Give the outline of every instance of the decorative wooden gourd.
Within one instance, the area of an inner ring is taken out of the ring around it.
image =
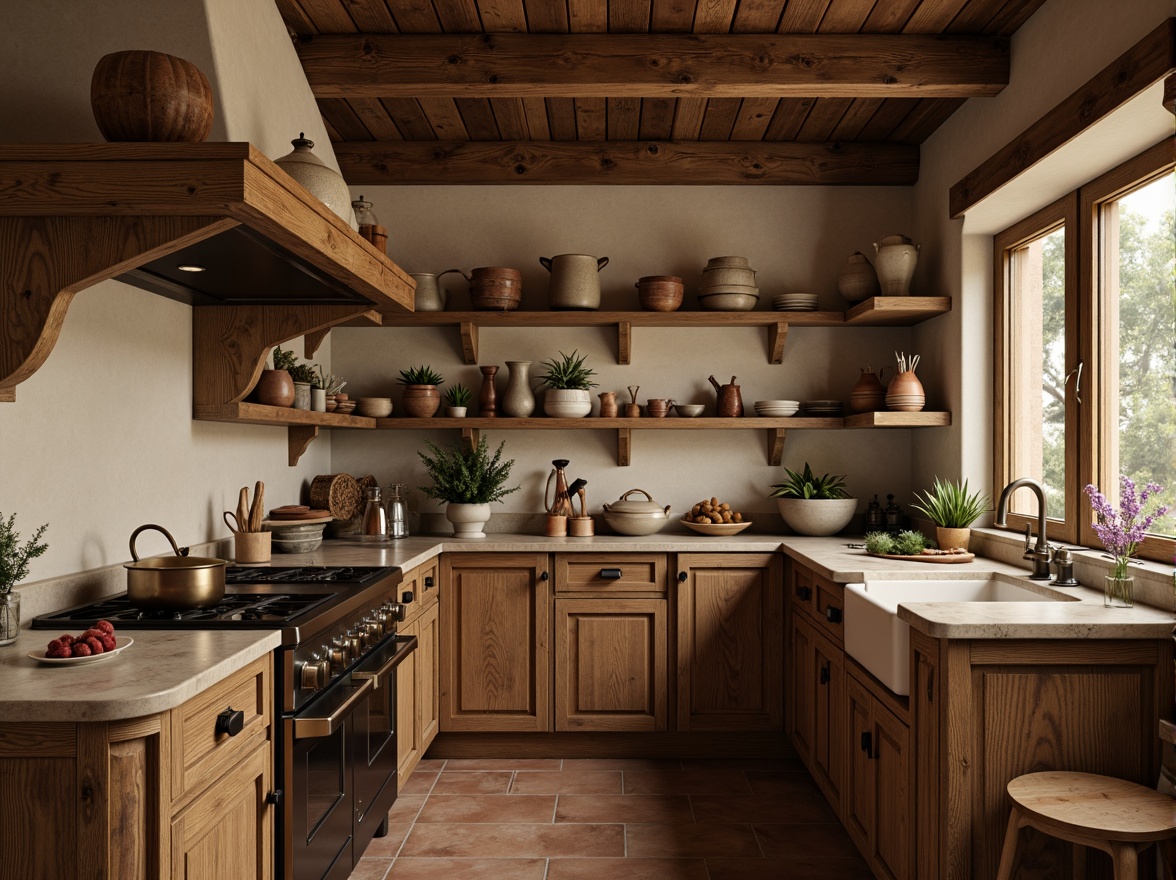
[[[112,142],[201,142],[208,138],[213,123],[213,97],[209,81],[197,67],[186,60],[157,51],[133,50],[112,53],[102,57],[94,69],[91,85],[91,103],[96,123],[105,139]]]

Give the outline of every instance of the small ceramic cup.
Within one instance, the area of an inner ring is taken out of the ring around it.
[[[665,417],[668,413],[671,402],[664,399],[648,399],[646,405],[646,410],[649,416],[659,418]]]

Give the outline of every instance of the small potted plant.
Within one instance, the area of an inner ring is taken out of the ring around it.
[[[827,536],[835,534],[847,526],[856,511],[857,499],[850,497],[845,490],[844,476],[825,474],[817,478],[806,461],[803,473],[797,473],[785,468],[789,478],[786,482],[773,485],[769,497],[777,499],[778,509],[786,524],[798,534],[813,536]]]
[[[303,410],[311,410],[311,387],[318,378],[312,366],[307,364],[297,364],[290,367],[288,371],[294,384],[294,397],[293,408]]]
[[[453,524],[455,537],[481,538],[485,536],[483,528],[490,517],[490,503],[500,501],[505,495],[518,491],[519,487],[504,488],[515,460],[501,461],[504,442],[500,444],[492,458],[489,454],[487,441],[484,435],[473,449],[460,446],[450,451],[443,451],[427,440],[426,445],[431,455],[417,451],[432,481],[432,486],[419,488],[428,497],[447,503],[445,516]]]
[[[315,365],[318,372],[318,381],[315,386],[322,388],[324,392],[324,411],[331,412],[335,410],[337,406],[336,396],[346,386],[346,381],[335,375],[325,373],[320,365]],[[313,405],[313,392],[312,394],[312,407]]]
[[[942,481],[935,476],[932,489],[920,496],[917,492],[912,506],[923,514],[936,525],[936,540],[940,549],[969,549],[971,524],[991,507],[991,500],[982,491],[970,492],[967,480],[960,482]]]
[[[28,575],[29,561],[42,555],[47,549],[47,544],[38,543],[47,529],[47,524],[41,526],[22,547],[19,543],[20,534],[15,531],[15,513],[5,521],[0,515],[0,645],[9,644],[16,640],[20,625],[20,593],[13,588]]]
[[[577,418],[589,415],[592,408],[590,389],[598,384],[590,380],[596,373],[585,365],[586,356],[577,356],[577,350],[570,355],[560,352],[560,358],[542,362],[548,371],[540,383],[547,386],[544,402],[544,411],[549,417],[566,418]]]
[[[446,416],[453,418],[462,418],[466,416],[468,407],[472,398],[472,391],[459,382],[445,391],[444,398],[446,409]]]
[[[289,370],[296,364],[296,357],[292,351],[282,349],[279,344],[273,348],[272,356],[274,365],[273,369],[264,369],[255,389],[255,396],[260,404],[288,408],[294,403],[295,389]]]
[[[427,418],[434,416],[441,404],[441,396],[437,387],[445,382],[443,377],[428,366],[424,365],[400,371],[399,383],[405,386],[403,405],[406,413],[410,416]]]

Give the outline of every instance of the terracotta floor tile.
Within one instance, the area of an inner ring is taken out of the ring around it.
[[[397,824],[390,824],[389,832],[385,837],[372,839],[363,854],[363,858],[373,858],[388,859],[395,858],[400,850],[413,825],[409,821]]]
[[[487,758],[477,758],[475,759],[449,759],[445,767],[445,771],[500,770],[538,770],[557,771],[562,769],[562,759],[536,759],[514,758],[499,759]]]
[[[679,823],[681,824],[634,824],[625,826],[627,856],[636,858],[647,857],[671,858],[708,857],[761,857],[761,851],[750,825],[708,825]]]
[[[688,823],[694,820],[688,797],[683,795],[586,795],[566,794],[559,796],[555,817],[555,822],[572,823],[606,823],[610,822],[631,823]]]
[[[395,862],[387,880],[544,880],[547,863],[545,859],[431,858],[402,858]]]
[[[623,859],[554,859],[550,861],[546,880],[639,880],[708,880],[703,859],[655,859],[627,858]]]
[[[510,789],[512,794],[618,794],[622,793],[621,780],[621,771],[613,770],[572,770],[574,771],[544,772],[521,771],[516,773]]]
[[[423,758],[418,763],[416,770],[442,770],[447,763],[447,759],[433,759]]]
[[[424,795],[430,792],[439,775],[438,771],[423,770],[418,767],[405,782],[404,786],[400,791],[401,796],[409,794],[419,794]]]
[[[841,824],[832,822],[821,824],[755,824],[753,828],[765,856],[769,858],[781,858],[792,859],[805,858],[822,859],[859,857],[858,850]]]
[[[568,857],[623,857],[625,853],[624,826],[595,824],[542,825],[472,824],[421,824],[414,825],[402,851],[403,856],[427,856],[453,858],[526,858]],[[437,877],[449,877],[440,872]]]
[[[707,858],[706,863],[710,880],[873,880],[873,874],[862,859],[803,859],[799,860],[781,859]]]
[[[508,824],[551,824],[556,804],[556,795],[435,795],[430,796],[416,821],[423,823],[485,823]]]
[[[412,824],[426,799],[425,795],[400,794],[388,814],[390,824],[398,824],[403,823]]]
[[[677,759],[637,758],[584,758],[582,759],[564,759],[563,766],[564,771],[575,770],[620,770],[624,771],[643,770],[676,771],[681,769],[681,761]]]
[[[351,874],[349,880],[384,880],[385,876],[393,863],[391,859],[374,859],[362,858]]]
[[[698,770],[689,772],[675,771],[637,770],[624,772],[624,794],[750,794],[751,790],[744,773],[737,770]]]
[[[735,823],[784,824],[837,822],[836,817],[815,787],[810,793],[798,792],[788,798],[757,795],[743,796],[721,795],[717,796],[691,795],[695,821],[699,823]]]
[[[435,794],[504,794],[509,791],[512,775],[511,771],[468,771],[456,772],[447,770],[441,773],[431,793]]]

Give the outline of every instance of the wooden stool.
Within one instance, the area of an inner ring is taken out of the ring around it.
[[[1013,804],[996,880],[1008,880],[1012,876],[1020,827],[1028,826],[1048,835],[1078,845],[1097,848],[1111,854],[1115,880],[1136,880],[1138,853],[1156,842],[1176,836],[1176,800],[1149,788],[1124,780],[1087,773],[1050,771],[1023,775],[1012,780],[1006,788]],[[1074,878],[1080,880],[1084,875],[1085,851],[1074,849]]]

